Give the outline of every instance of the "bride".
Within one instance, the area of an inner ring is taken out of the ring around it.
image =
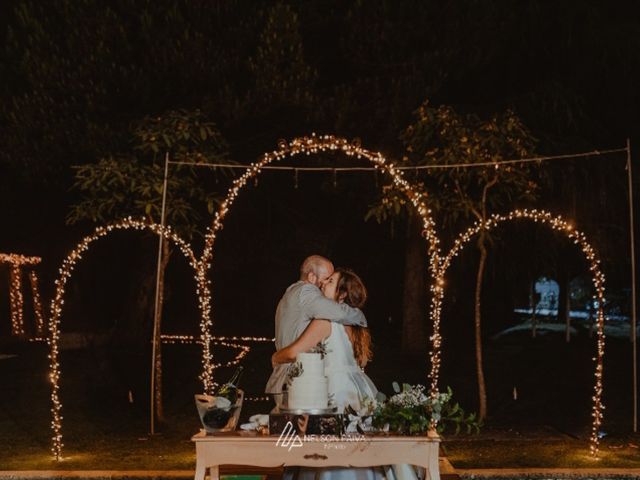
[[[339,412],[343,414],[346,407],[350,406],[358,412],[366,398],[375,399],[379,391],[362,369],[372,359],[371,338],[368,328],[355,326],[347,326],[326,320],[316,319],[311,322],[299,338],[292,344],[274,353],[272,357],[272,364],[289,363],[294,361],[299,353],[307,352],[321,342],[326,345],[325,364],[325,372],[328,382],[328,392]],[[415,480],[417,476],[413,467],[405,464],[374,468],[315,468],[286,469],[283,477],[287,480],[379,480],[384,479]],[[367,298],[367,291],[360,277],[349,269],[339,268],[323,283],[322,291],[326,297],[362,310]]]

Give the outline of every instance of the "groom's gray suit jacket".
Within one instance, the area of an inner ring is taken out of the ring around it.
[[[292,344],[302,333],[308,325],[314,318],[330,320],[346,325],[368,326],[363,313],[359,309],[351,307],[343,303],[338,303],[325,297],[317,286],[303,281],[298,281],[288,288],[278,304],[275,317],[275,345],[277,350]],[[280,393],[285,382],[287,370],[290,364],[276,365],[266,386],[266,393]]]

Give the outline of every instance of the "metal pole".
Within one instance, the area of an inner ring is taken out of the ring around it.
[[[633,190],[633,184],[630,139],[627,137],[627,162],[630,218],[630,241],[632,288],[631,330],[633,373],[633,432],[638,432],[638,383],[637,344],[636,289],[635,252],[634,227]]]
[[[167,151],[165,158],[165,163],[163,184],[162,193],[161,218],[161,225],[163,229],[160,233],[159,237],[155,295],[154,314],[154,321],[152,343],[151,376],[150,409],[150,434],[155,435],[155,383],[156,363],[155,361],[157,346],[156,338],[159,327],[160,310],[159,306],[160,300],[160,281],[162,258],[162,250],[164,237],[163,233],[165,222],[167,186],[168,179],[169,155]]]

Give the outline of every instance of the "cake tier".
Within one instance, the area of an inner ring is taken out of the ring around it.
[[[324,376],[324,361],[319,353],[301,353],[297,355],[296,361],[302,365],[303,370],[303,374],[306,378],[308,376],[313,377]]]
[[[328,383],[326,377],[319,377],[307,378],[302,376],[294,379],[291,384],[288,391],[288,408],[293,409],[323,409],[328,407]]]

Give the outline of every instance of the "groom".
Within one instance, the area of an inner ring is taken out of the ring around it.
[[[324,297],[320,289],[323,284],[333,273],[334,267],[331,261],[319,255],[312,255],[304,260],[300,270],[300,280],[287,288],[277,307],[275,318],[275,344],[277,351],[291,344],[298,338],[313,319],[323,319],[341,323],[347,325],[367,326],[366,319],[360,310]],[[282,392],[289,364],[275,365],[266,387],[266,393],[278,394]]]

